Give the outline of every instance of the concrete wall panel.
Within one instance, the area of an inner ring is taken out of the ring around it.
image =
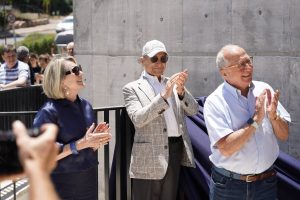
[[[254,51],[257,53],[269,54],[274,55],[278,54],[278,52],[289,52],[291,45],[288,21],[289,21],[289,1],[274,0],[271,4],[270,1],[256,0],[258,1],[250,1],[244,0],[240,1],[236,1],[232,1],[232,8],[233,12],[232,19],[232,41],[240,45],[247,47],[250,51]]]
[[[295,55],[299,56],[300,48],[300,22],[299,24],[300,18],[300,13],[299,15],[300,5],[299,0],[291,0],[290,3],[290,7],[289,5],[288,11],[290,15],[289,20],[287,20],[285,24],[290,35],[291,45],[291,52],[294,52],[295,54]]]
[[[300,86],[300,55],[300,0],[275,0],[271,1],[255,0],[251,1],[243,0],[175,0],[157,1],[135,0],[74,0],[75,32],[75,47],[76,57],[83,66],[89,66],[84,70],[87,78],[87,86],[83,94],[96,106],[118,105],[123,104],[122,86],[138,78],[142,70],[137,61],[145,42],[152,39],[158,39],[165,43],[170,56],[166,72],[167,77],[186,68],[190,71],[187,86],[194,96],[208,96],[222,81],[215,66],[215,58],[218,51],[223,45],[230,43],[238,44],[245,48],[254,58],[254,79],[267,82],[275,89],[281,89],[281,101],[290,113],[293,121],[290,127],[290,136],[288,142],[280,143],[281,149],[300,159],[300,138]]]
[[[92,33],[94,31],[91,23],[93,18],[94,13],[92,11],[92,1],[88,0],[81,0],[83,1],[78,1],[74,2],[75,6],[74,17],[75,17],[74,30],[74,39],[76,42],[75,46],[75,51],[77,55],[85,54],[90,55],[92,55],[93,40]],[[75,10],[78,9],[77,11]]]
[[[226,44],[231,43],[232,28],[231,27],[232,21],[231,0],[217,1],[202,1],[188,0],[183,2],[183,29],[184,35],[183,39],[184,51],[186,54],[187,52],[200,55],[213,54],[220,49],[220,47]]]

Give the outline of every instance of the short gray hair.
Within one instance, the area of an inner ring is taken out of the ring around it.
[[[65,94],[64,94],[62,86],[62,82],[65,76],[66,69],[65,68],[65,63],[66,61],[73,62],[76,64],[76,60],[72,57],[68,56],[68,57],[55,58],[51,60],[49,64],[47,66],[44,73],[43,84],[43,88],[44,92],[48,98],[56,99],[60,99],[65,98]]]
[[[220,69],[226,66],[226,64],[227,66],[229,62],[224,56],[224,51],[227,51],[234,52],[238,49],[243,49],[237,45],[232,44],[228,44],[226,45],[220,49],[217,55],[216,62],[216,66],[219,70]]]
[[[20,46],[16,49],[17,55],[18,60],[22,61],[26,60],[24,59],[29,56],[29,49],[25,46]]]
[[[224,57],[224,53],[222,49],[218,52],[216,60],[216,66],[219,70],[220,69],[228,64],[228,62]]]

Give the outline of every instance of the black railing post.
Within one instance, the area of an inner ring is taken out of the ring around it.
[[[99,180],[99,173],[97,169],[97,187],[99,190],[99,182],[98,184]],[[94,111],[95,121],[98,122],[98,113]],[[99,150],[96,151],[97,155],[97,161],[99,162],[98,158],[99,154]],[[99,194],[97,195],[98,197],[99,199]],[[97,126],[97,124],[94,125]]]
[[[109,200],[109,180],[110,172],[109,155],[109,142],[108,144],[104,146],[104,171],[105,187],[105,200]],[[109,110],[104,110],[104,121],[107,123],[109,123]]]
[[[13,190],[14,196],[14,200],[16,200],[16,183],[17,182],[13,181]]]
[[[115,113],[116,132],[116,136],[115,155],[115,165],[116,181],[115,179],[116,185],[115,184],[116,190],[116,200],[121,200],[122,198],[122,183],[121,181],[122,177],[121,169],[122,171],[121,162],[121,155],[122,145],[121,147],[122,139],[121,121],[120,110],[118,108]]]
[[[126,149],[124,157],[125,161],[124,160],[125,164],[124,168],[126,169],[126,174],[124,175],[126,178],[126,184],[125,182],[126,188],[126,192],[127,200],[131,200],[132,199],[131,190],[131,180],[129,176],[129,169],[130,161],[132,146],[134,135],[134,127],[125,109],[124,109],[122,121],[125,126],[125,136],[126,136],[124,140],[125,142],[124,147],[125,151]]]

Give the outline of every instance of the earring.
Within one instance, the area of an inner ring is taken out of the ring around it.
[[[67,88],[68,87],[64,87],[63,89],[66,96],[68,96],[70,93]]]

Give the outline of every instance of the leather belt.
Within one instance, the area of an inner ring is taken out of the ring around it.
[[[182,141],[182,136],[178,136],[180,137],[168,137],[168,141],[171,143],[176,143]]]
[[[276,171],[274,169],[266,170],[266,171],[259,174],[254,174],[244,175],[232,172],[227,170],[223,168],[219,168],[214,166],[213,169],[220,174],[222,174],[224,176],[238,180],[241,180],[247,182],[253,182],[265,179],[276,175]]]

